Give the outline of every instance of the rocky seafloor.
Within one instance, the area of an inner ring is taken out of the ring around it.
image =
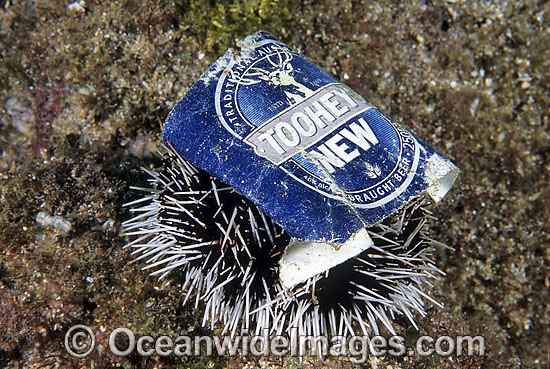
[[[42,1],[4,0],[0,12],[0,362],[1,368],[217,367],[354,368],[347,358],[320,359],[208,357],[114,356],[107,347],[107,333],[120,326],[151,336],[212,333],[201,328],[201,314],[182,304],[184,297],[177,283],[150,277],[123,247],[127,240],[120,235],[120,224],[131,216],[122,204],[137,197],[128,186],[146,184],[140,167],[157,168],[162,124],[170,110],[215,59],[237,40],[259,29],[268,30],[403,123],[461,167],[461,174],[453,190],[433,211],[440,220],[432,231],[435,238],[455,248],[437,250],[437,264],[447,275],[436,282],[431,293],[445,308],[430,307],[427,316],[419,319],[419,332],[402,322],[396,322],[397,331],[409,339],[422,335],[483,335],[486,341],[485,357],[438,356],[370,357],[366,365],[375,368],[549,368],[550,348],[550,1],[496,2],[432,1],[395,2],[260,0],[195,1]],[[96,331],[98,348],[86,359],[72,358],[63,347],[64,334],[74,324],[84,324]]]

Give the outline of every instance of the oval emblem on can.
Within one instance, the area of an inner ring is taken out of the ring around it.
[[[302,184],[330,198],[342,199],[356,207],[371,208],[380,206],[392,200],[405,190],[414,178],[419,163],[419,149],[415,138],[355,92],[306,60],[283,44],[272,40],[265,40],[252,54],[229,63],[218,81],[215,97],[216,112],[222,124],[232,135],[253,147],[255,153],[276,165]]]

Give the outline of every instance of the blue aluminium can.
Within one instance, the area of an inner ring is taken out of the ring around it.
[[[239,56],[231,49],[211,66],[207,72],[175,107],[165,123],[163,141],[192,163],[235,188],[252,201],[296,239],[307,241],[343,243],[359,230],[375,224],[421,195],[427,194],[437,201],[443,197],[455,180],[458,170],[453,164],[355,92],[267,33],[259,31],[238,43],[242,50]]]

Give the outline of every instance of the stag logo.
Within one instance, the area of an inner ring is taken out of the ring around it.
[[[264,58],[267,61],[269,70],[257,67],[253,67],[241,78],[234,80],[241,85],[254,85],[265,81],[275,88],[279,88],[283,90],[289,104],[292,105],[297,104],[306,99],[315,92],[301,83],[297,82],[293,75],[294,73],[294,68],[291,62],[294,56],[286,50],[278,49],[275,54],[268,55]]]

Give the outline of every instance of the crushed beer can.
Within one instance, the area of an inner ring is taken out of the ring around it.
[[[284,287],[291,287],[360,253],[373,245],[366,229],[382,220],[417,198],[427,195],[437,202],[448,192],[460,171],[455,165],[394,120],[351,89],[266,32],[260,31],[239,42],[240,54],[231,49],[218,59],[175,107],[165,123],[163,141],[196,166],[233,187],[257,205],[293,237],[280,263],[280,278]]]

